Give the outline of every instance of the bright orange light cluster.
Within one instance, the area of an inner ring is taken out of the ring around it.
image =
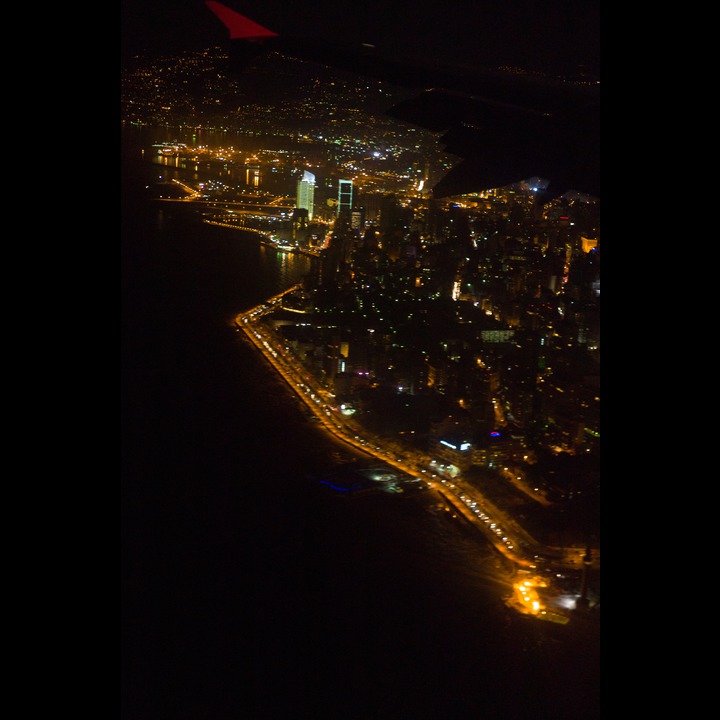
[[[534,587],[545,587],[546,583],[541,580],[524,580],[514,584],[514,588],[521,611],[530,614],[538,614],[545,607],[541,604],[539,596]]]

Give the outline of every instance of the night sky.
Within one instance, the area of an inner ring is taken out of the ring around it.
[[[599,0],[455,0],[437,5],[410,0],[388,0],[350,4],[329,0],[318,0],[300,5],[281,0],[227,0],[226,5],[279,32],[307,35],[333,41],[371,42],[380,49],[387,47],[406,55],[465,64],[500,65],[511,64],[529,69],[572,70],[580,63],[599,73],[600,25]],[[144,50],[167,52],[198,49],[228,42],[227,31],[202,0],[121,0],[121,44],[123,53]]]

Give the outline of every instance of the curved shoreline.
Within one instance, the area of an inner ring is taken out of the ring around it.
[[[423,469],[411,468],[371,444],[371,440],[354,434],[352,439],[341,423],[334,422],[330,410],[318,398],[322,396],[321,387],[313,388],[293,378],[296,369],[289,364],[284,354],[271,350],[267,339],[254,329],[259,321],[277,308],[283,296],[300,289],[299,283],[269,299],[266,303],[236,316],[235,325],[285,382],[288,388],[305,404],[326,430],[353,448],[420,480],[442,497],[504,557],[514,565],[517,574],[524,574],[515,587],[516,593],[507,600],[515,610],[537,615],[522,605],[532,602],[524,593],[533,592],[533,599],[537,602],[537,595],[531,587],[543,587],[546,594],[566,595],[558,588],[553,590],[547,576],[559,571],[584,574],[590,569],[577,561],[584,548],[565,548],[547,547],[534,539],[507,513],[473,487],[463,483],[462,478],[449,479],[437,477],[433,480],[423,477]],[[536,561],[541,552],[548,562],[544,579],[537,575],[533,580],[528,573],[538,571]],[[510,533],[522,539],[516,544],[525,546],[525,551],[518,551],[509,539]],[[563,616],[564,608],[554,605],[543,609]],[[580,609],[580,597],[575,609]],[[599,597],[595,604],[599,605]]]

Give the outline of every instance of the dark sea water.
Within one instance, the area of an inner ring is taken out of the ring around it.
[[[147,200],[142,188],[159,170],[140,159],[135,132],[123,138],[122,219],[122,716],[124,720],[463,720],[592,720],[599,717],[599,635],[597,623],[578,616],[565,627],[522,617],[505,607],[510,577],[499,555],[486,542],[434,511],[434,497],[384,494],[347,498],[313,481],[311,475],[355,456],[306,420],[277,377],[233,328],[233,317],[300,279],[309,266],[308,258],[281,256],[261,246],[253,235],[203,224],[191,206]]]

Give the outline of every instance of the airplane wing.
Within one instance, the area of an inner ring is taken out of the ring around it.
[[[532,178],[543,178],[546,182],[546,200],[571,190],[599,197],[600,187],[599,83],[577,83],[541,76],[505,72],[479,67],[455,66],[406,60],[377,52],[375,46],[362,44],[357,47],[273,31],[215,0],[207,0],[206,4],[228,29],[230,38],[230,70],[238,73],[257,55],[274,51],[387,82],[401,87],[418,89],[418,94],[390,108],[386,114],[397,119],[438,133],[444,151],[462,159],[433,188],[434,196],[440,198],[505,186]]]

